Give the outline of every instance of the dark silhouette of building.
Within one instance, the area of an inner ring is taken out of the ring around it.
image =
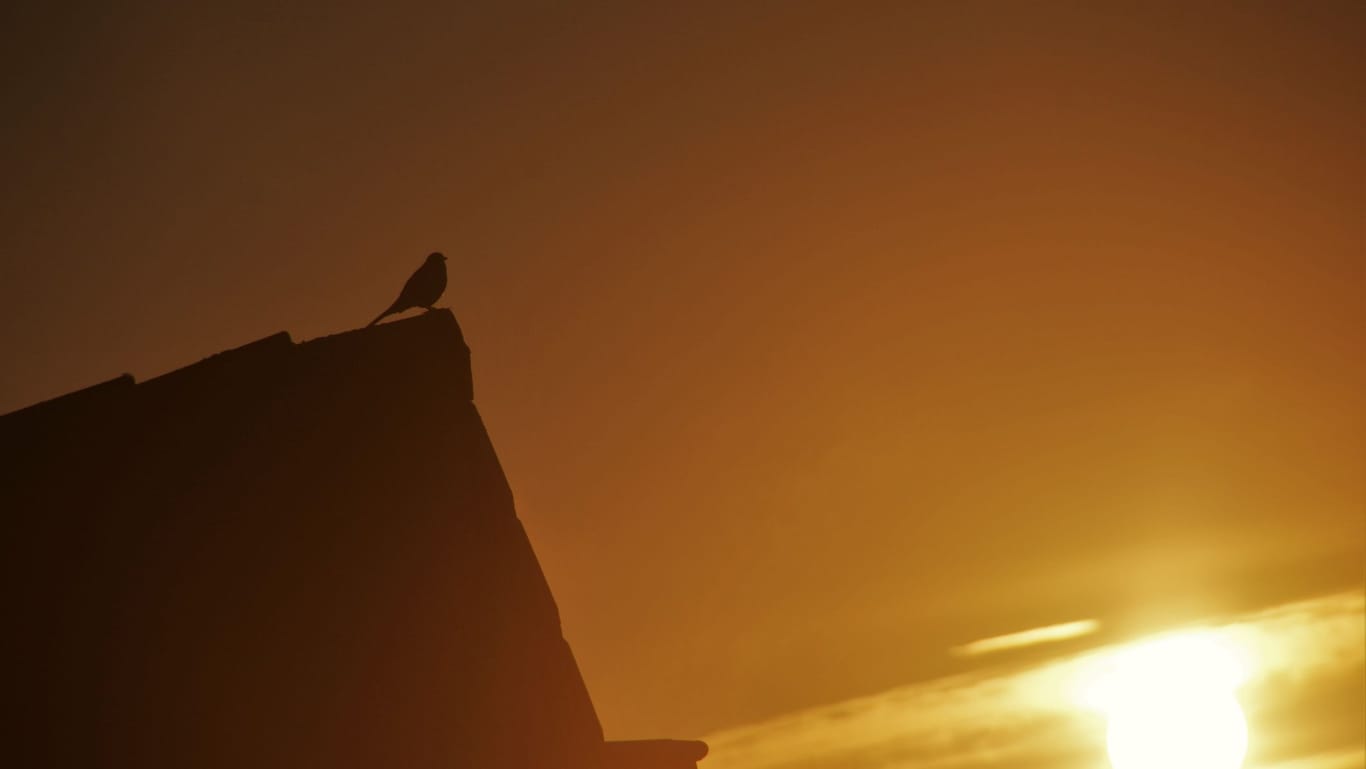
[[[468,350],[452,314],[436,310],[415,318],[296,344],[284,332],[142,383],[123,377],[0,417],[0,513],[3,519],[5,689],[11,706],[0,761],[9,766],[161,769],[270,767],[455,767],[669,769],[695,766],[706,746],[682,741],[607,743],[560,625],[557,607],[514,509],[511,492],[475,406]]]

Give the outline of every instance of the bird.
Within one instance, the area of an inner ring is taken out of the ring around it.
[[[387,316],[417,307],[430,311],[433,305],[445,290],[447,279],[445,264],[446,258],[440,251],[429,254],[425,261],[408,279],[398,297],[388,308],[367,325],[367,328],[374,325]]]

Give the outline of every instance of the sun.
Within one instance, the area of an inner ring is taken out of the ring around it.
[[[1085,698],[1108,716],[1107,747],[1114,769],[1240,769],[1248,748],[1248,730],[1245,716],[1234,694],[1246,675],[1238,654],[1212,634],[1182,633],[1144,641],[1116,652],[1090,684]]]

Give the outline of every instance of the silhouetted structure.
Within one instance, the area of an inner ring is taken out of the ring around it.
[[[126,376],[0,418],[0,507],[4,520],[6,692],[20,719],[8,724],[0,761],[9,766],[132,768],[357,767],[692,768],[706,747],[692,742],[606,743],[571,651],[561,636],[557,608],[514,509],[512,496],[474,404],[468,350],[452,314],[438,310],[417,318],[296,344],[283,332],[141,384]]]

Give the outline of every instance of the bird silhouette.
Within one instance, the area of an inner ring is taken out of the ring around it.
[[[384,311],[366,326],[374,325],[387,316],[416,307],[431,310],[433,305],[445,290],[447,279],[444,254],[433,251],[426,260],[412,275],[405,284],[397,299]]]

